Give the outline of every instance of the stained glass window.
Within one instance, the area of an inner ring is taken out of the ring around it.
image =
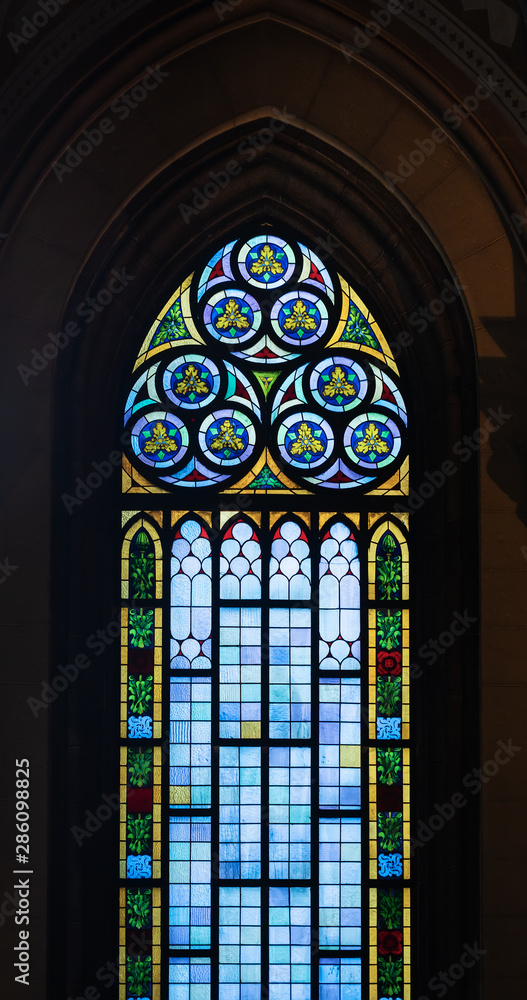
[[[320,1000],[410,1000],[411,874],[410,870],[409,559],[408,516],[396,512],[397,501],[408,492],[407,411],[399,369],[376,319],[348,281],[306,244],[268,226],[232,239],[206,256],[159,311],[140,347],[124,395],[124,425],[131,443],[123,457],[121,711],[120,1000],[312,1000],[317,990]]]

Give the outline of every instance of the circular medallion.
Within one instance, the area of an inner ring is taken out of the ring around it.
[[[213,463],[225,466],[233,465],[246,460],[251,456],[254,450],[256,435],[254,426],[249,418],[239,410],[227,409],[212,414],[205,419],[199,431],[199,444],[206,458]]]
[[[294,272],[295,264],[295,256],[292,247],[283,240],[275,236],[269,235],[263,235],[250,239],[241,249],[238,258],[240,271],[245,280],[255,286],[262,287],[269,286],[278,287],[288,281]]]
[[[386,415],[375,412],[359,415],[350,422],[344,433],[344,445],[346,452],[351,459],[363,468],[383,468],[396,458],[401,448],[401,438],[400,433],[394,421]]]
[[[365,398],[368,386],[368,382],[364,370],[355,363],[351,364],[349,358],[338,356],[333,356],[318,363],[310,374],[310,388],[314,397],[319,404],[334,411],[346,411],[352,408]]]
[[[224,343],[237,344],[249,339],[258,331],[261,320],[261,314],[259,305],[251,295],[238,289],[230,288],[214,294],[204,308],[204,322],[210,334],[216,339]]]
[[[163,376],[163,388],[171,401],[186,409],[197,409],[206,406],[218,393],[220,381],[219,371],[214,363],[197,355],[189,354],[174,360],[166,369]]]
[[[131,444],[134,452],[141,461],[154,468],[166,468],[181,460],[184,456],[188,447],[188,432],[182,421],[178,417],[163,411],[155,411],[140,418],[134,426],[131,436]]]
[[[271,312],[271,323],[278,338],[297,347],[314,343],[322,337],[326,331],[328,324],[328,315],[326,307],[319,297],[309,292],[301,291],[295,291],[283,295],[274,305]]]
[[[328,422],[316,414],[308,412],[302,412],[288,416],[279,427],[277,435],[278,444],[281,454],[285,461],[298,468],[307,470],[318,466],[327,460],[333,451],[334,441],[333,433]]]

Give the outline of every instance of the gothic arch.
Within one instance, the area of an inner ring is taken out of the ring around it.
[[[474,92],[477,74],[435,44],[416,20],[395,19],[363,52],[346,53],[356,29],[371,18],[367,0],[344,12],[333,3],[244,1],[221,25],[212,4],[157,5],[155,17],[139,3],[128,20],[116,4],[115,26],[86,28],[83,42],[72,40],[74,25],[57,21],[57,36],[69,52],[40,90],[33,85],[46,45],[19,61],[6,130],[6,198],[1,226],[10,232],[0,251],[0,285],[4,306],[6,401],[28,443],[23,454],[9,441],[8,504],[32,508],[32,526],[16,522],[24,538],[30,537],[40,574],[22,570],[13,582],[13,621],[31,625],[34,648],[27,652],[27,676],[38,691],[41,677],[84,647],[85,637],[111,620],[111,576],[99,561],[113,536],[107,507],[119,486],[111,475],[70,518],[60,498],[116,447],[122,371],[135,351],[137,333],[193,258],[225,232],[253,220],[274,219],[328,248],[395,336],[408,329],[414,339],[400,344],[405,376],[416,389],[416,405],[430,414],[417,433],[418,480],[437,469],[454,444],[477,426],[476,357],[479,363],[481,408],[502,404],[497,370],[511,376],[522,367],[525,270],[523,228],[525,172],[502,86],[497,100],[484,100],[414,172],[394,187],[385,176],[438,126],[447,110]],[[89,897],[93,879],[112,879],[113,834],[109,824],[75,856],[69,830],[101,794],[116,787],[111,753],[102,752],[86,766],[76,748],[98,743],[84,721],[110,711],[115,696],[110,675],[113,651],[112,645],[53,707],[53,850],[67,854],[67,881],[60,885],[50,923],[54,937],[60,912],[80,913],[77,903]],[[423,643],[443,630],[451,611],[477,604],[475,579],[476,521],[465,524],[463,510],[477,511],[476,471],[467,461],[426,506],[421,536],[439,578],[453,581],[449,595],[434,582],[430,564],[419,585],[430,600],[419,636]],[[470,629],[439,681],[442,703],[472,720],[452,748],[439,724],[426,735],[436,796],[428,799],[425,779],[419,792],[425,816],[458,785],[460,775],[477,762],[477,643]],[[140,82],[148,64],[169,73],[128,121],[115,117],[116,130],[59,181],[53,167],[121,94]],[[113,931],[110,912],[97,925],[95,901],[68,936],[69,964],[63,980],[62,958],[55,956],[50,973],[52,988],[80,992],[94,980],[92,963],[76,943],[86,925],[106,958]],[[487,507],[502,501],[496,484],[516,502],[524,489],[522,466],[503,457],[517,443],[508,423],[482,450],[481,489]],[[133,278],[63,351],[24,378],[18,368],[30,365],[52,332],[78,320],[77,307],[124,268]],[[454,887],[468,866],[475,885],[476,802],[462,832],[449,831],[431,847],[433,864],[442,865]],[[481,634],[509,643],[510,606],[519,622],[522,610],[514,604],[515,576],[501,582],[498,601],[492,571],[484,579]],[[422,956],[422,977],[453,959],[444,931],[445,908],[433,913],[425,900],[419,919],[430,948]],[[179,208],[233,157],[243,164],[243,171],[186,222]],[[285,108],[294,115],[251,163],[237,148]],[[51,543],[47,508],[34,495],[34,477],[53,502],[54,637],[49,658],[48,570]],[[422,333],[409,319],[457,280],[464,287]],[[26,733],[40,755],[47,746],[47,713]],[[464,901],[459,927],[476,928],[476,896]],[[487,708],[484,754],[503,733]],[[495,513],[485,507],[481,523],[484,543],[495,533]],[[417,707],[436,695],[425,676],[416,689]],[[488,638],[485,683],[494,682],[495,647]],[[449,525],[447,544],[439,528],[445,517]],[[21,635],[10,648],[19,662]],[[274,57],[271,75],[265,73],[269,51]],[[86,568],[71,581],[70,566]],[[184,87],[188,102],[177,101]]]

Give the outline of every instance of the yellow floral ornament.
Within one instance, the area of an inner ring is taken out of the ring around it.
[[[282,264],[276,260],[274,253],[269,245],[265,243],[257,261],[252,264],[250,270],[252,274],[262,275],[266,273],[275,274],[282,274],[284,269]]]
[[[145,444],[143,449],[145,453],[152,453],[160,451],[170,453],[178,450],[178,444],[168,436],[166,427],[162,422],[158,422],[154,427],[152,433],[152,438]]]
[[[308,424],[303,421],[299,428],[297,437],[290,449],[291,455],[302,455],[307,452],[313,453],[322,452],[324,448],[323,444],[314,437]]]
[[[314,318],[309,316],[305,303],[299,298],[294,305],[292,315],[287,318],[284,323],[284,329],[289,330],[295,330],[299,328],[306,330],[312,330],[317,328],[317,324]]]
[[[370,423],[367,427],[363,439],[355,447],[356,452],[360,454],[366,454],[373,451],[379,454],[387,454],[390,450],[387,444],[380,438],[378,429],[374,423]]]
[[[192,392],[199,394],[205,394],[209,392],[209,387],[205,381],[201,379],[198,371],[194,365],[190,364],[185,370],[184,377],[177,387],[177,394],[187,395]]]
[[[346,376],[341,367],[337,366],[332,373],[330,382],[324,388],[322,394],[326,397],[333,397],[337,395],[346,396],[356,396],[356,389],[351,383],[347,381]]]
[[[241,314],[238,303],[233,299],[229,299],[226,308],[224,315],[219,317],[216,321],[216,328],[222,330],[234,327],[235,329],[242,330],[249,328],[249,322],[247,318]]]
[[[235,434],[235,430],[230,420],[226,419],[221,426],[219,435],[210,444],[211,450],[221,450],[227,448],[233,451],[243,450],[245,447],[243,440]]]

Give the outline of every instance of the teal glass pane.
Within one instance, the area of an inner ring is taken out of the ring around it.
[[[188,949],[210,947],[211,905],[211,827],[210,818],[204,817],[185,818],[181,817],[169,817],[169,942],[172,947]]]
[[[220,739],[258,739],[261,735],[261,614],[260,608],[220,607],[220,663],[219,670],[220,676],[219,699]]]
[[[302,608],[269,608],[269,734],[271,739],[309,739],[311,732],[311,610]]]
[[[220,814],[219,839],[219,879],[260,879],[261,873],[261,747],[220,746],[219,754],[220,759],[219,776],[220,786],[219,790]]]
[[[321,681],[319,688],[319,760],[320,808],[338,808],[355,809],[360,806],[360,751],[361,741],[360,704],[360,678],[328,678]]]
[[[355,949],[361,946],[361,820],[352,818],[320,820],[319,827],[319,939],[321,949]]]
[[[210,958],[170,957],[169,962],[169,973],[168,1000],[210,1000],[211,992],[211,967]]]
[[[269,892],[269,1000],[310,1000],[311,966],[311,891],[309,887],[270,887]]]
[[[261,891],[259,887],[241,887],[219,886],[219,979],[218,994],[219,1000],[259,1000],[261,992]]]
[[[269,747],[269,879],[293,880],[310,879],[311,875],[310,853],[311,823],[311,749],[307,747]]]
[[[171,790],[171,804],[180,809],[196,806],[211,807],[211,679],[197,675],[192,678],[183,676],[172,679],[170,685],[170,759],[169,774]]]
[[[328,958],[320,958],[319,969],[319,1000],[361,1000],[361,964],[359,958]],[[394,1000],[398,1000],[392,992],[391,995]]]

